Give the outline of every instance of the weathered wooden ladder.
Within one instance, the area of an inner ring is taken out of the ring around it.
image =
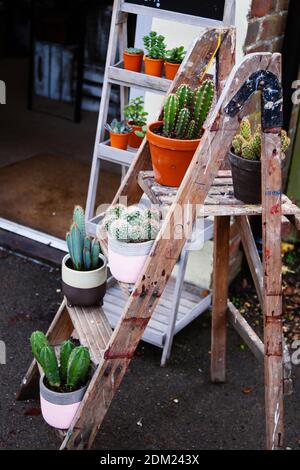
[[[96,369],[78,412],[64,438],[61,449],[83,449],[90,448],[147,325],[158,303],[173,269],[191,232],[197,217],[215,216],[215,237],[212,324],[211,379],[215,382],[225,382],[226,330],[226,320],[230,321],[257,357],[265,359],[265,389],[267,449],[277,449],[283,446],[283,359],[281,285],[281,224],[283,214],[299,228],[300,210],[281,194],[280,134],[282,113],[282,98],[280,82],[281,58],[280,54],[256,53],[245,57],[239,66],[233,68],[226,84],[220,77],[227,77],[227,71],[233,67],[228,61],[219,61],[217,88],[220,96],[205,126],[205,131],[182,184],[169,200],[166,217],[143,270],[135,286],[121,286],[130,293],[123,313],[113,333],[109,329],[102,308],[90,309],[70,308],[63,303],[48,332],[49,340],[55,345],[70,335],[74,327],[77,331],[80,341],[91,348]],[[245,103],[256,91],[262,95],[262,205],[246,205],[234,199],[230,172],[220,169],[246,108]],[[229,227],[231,215],[236,218],[247,257],[262,306],[265,320],[264,339],[263,343],[232,304],[228,302]],[[224,50],[233,50],[234,32],[230,29],[208,31],[197,41],[172,85],[170,91],[174,91],[181,83],[187,83],[193,87],[197,85],[217,44],[220,31],[223,37],[219,55]],[[138,203],[144,191],[155,202],[160,201],[159,189],[153,180],[148,144],[144,141],[129,170],[113,202],[126,199],[128,204]],[[263,267],[258,255],[248,219],[249,215],[262,215],[263,239]],[[19,398],[27,398],[31,395],[38,376],[37,364],[33,362],[23,381]],[[191,210],[190,217],[184,225],[176,219],[176,208],[189,204]],[[102,246],[105,253],[107,243],[103,240]]]

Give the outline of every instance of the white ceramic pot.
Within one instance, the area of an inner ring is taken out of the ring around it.
[[[107,262],[105,257],[100,254],[99,256],[102,262],[102,266],[97,269],[89,271],[77,271],[72,269],[70,255],[68,254],[63,258],[62,265],[62,288],[63,292],[70,304],[84,306],[101,305],[106,291],[107,269]]]
[[[155,240],[139,243],[128,243],[109,238],[108,241],[108,257],[109,267],[112,274],[118,281],[126,283],[135,283],[137,280],[142,270]]]
[[[75,391],[67,393],[61,393],[55,392],[47,388],[44,383],[44,377],[40,377],[40,395],[41,409],[44,420],[51,426],[58,429],[68,429],[70,426],[84,396],[87,386],[81,388]]]

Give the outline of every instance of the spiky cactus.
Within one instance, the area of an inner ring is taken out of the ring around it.
[[[183,84],[177,89],[176,93],[169,94],[165,101],[164,110],[164,116],[163,135],[167,137],[181,139],[198,139],[201,135],[203,126],[211,107],[214,94],[214,86],[211,80],[205,80],[199,87],[193,90],[187,85]]]
[[[129,207],[124,211],[122,211],[121,217],[111,220],[111,208],[108,212],[108,219],[104,217],[103,225],[110,237],[121,242],[132,243],[144,242],[146,241],[155,239],[159,231],[159,226],[160,214],[158,210],[154,209],[143,209],[135,205]]]
[[[52,346],[44,346],[40,352],[39,358],[39,362],[43,369],[46,377],[49,383],[53,387],[60,387],[61,383],[58,363],[54,349]]]
[[[261,154],[261,125],[257,126],[254,132],[252,132],[251,126],[250,122],[248,118],[243,118],[240,125],[239,133],[236,134],[232,141],[232,146],[235,154],[249,160],[260,160]],[[289,146],[290,140],[287,135],[286,131],[281,130],[281,153],[283,158]]]
[[[79,346],[75,348],[71,352],[68,362],[67,369],[67,378],[66,382],[67,386],[72,387],[70,388],[75,388],[81,384],[85,383],[88,373],[90,365],[90,361],[91,361],[89,352],[87,347]]]
[[[98,268],[99,264],[100,245],[98,240],[86,236],[85,221],[85,217],[83,208],[79,206],[75,206],[73,214],[73,222],[70,228],[70,230],[66,235],[66,239],[69,253],[72,260],[73,268],[79,271],[89,271]]]
[[[89,352],[87,348],[82,346],[77,346],[70,340],[63,342],[60,348],[60,360],[58,361],[53,347],[49,345],[47,338],[42,332],[38,331],[32,333],[30,340],[32,351],[34,356],[42,368],[48,383],[53,388],[60,392],[65,392],[66,390],[71,391],[76,389],[87,382],[89,369],[91,360]]]

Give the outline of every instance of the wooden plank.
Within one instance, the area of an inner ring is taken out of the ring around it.
[[[212,307],[211,360],[211,380],[214,382],[225,382],[226,378],[226,328],[227,310],[228,288],[229,262],[229,250],[230,228],[230,216],[226,217],[216,217],[214,223],[214,249],[213,272],[213,300]]]
[[[102,143],[98,144],[98,150],[97,157],[107,161],[109,161],[113,163],[118,163],[123,165],[130,166],[134,158],[135,154],[135,152],[128,151],[115,148],[110,146],[108,141],[104,142],[106,143]]]
[[[74,327],[67,310],[66,307],[65,301],[63,301],[54,318],[46,334],[49,340],[50,344],[55,345],[59,344],[70,337],[74,329]],[[25,400],[36,396],[39,389],[38,385],[39,377],[38,369],[36,360],[34,359],[31,364],[26,374],[22,380],[21,386],[19,391],[16,397],[17,400]]]
[[[238,310],[232,303],[228,301],[228,318],[230,322],[234,328],[244,341],[255,356],[259,360],[263,361],[264,357],[264,344],[258,336],[254,331],[249,325],[245,319]]]
[[[124,69],[119,66],[110,66],[108,69],[108,78],[109,82],[123,86],[130,86],[136,88],[141,88],[146,91],[154,92],[158,92],[164,94],[167,92],[171,85],[171,81],[164,78],[156,77],[152,76],[142,73],[130,71]]]

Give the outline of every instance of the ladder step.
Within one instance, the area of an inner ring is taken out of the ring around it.
[[[165,78],[157,77],[141,73],[131,71],[123,69],[123,62],[120,62],[115,65],[108,68],[108,80],[110,83],[129,87],[140,88],[147,91],[165,94],[168,90],[172,82],[173,81],[168,80]]]
[[[105,160],[114,163],[118,163],[126,166],[130,166],[135,156],[137,149],[127,150],[123,150],[116,148],[110,146],[110,141],[108,140],[98,144],[98,151],[97,155],[99,159]]]
[[[263,212],[261,204],[256,205],[250,204],[246,204],[241,201],[237,200],[234,196],[232,181],[231,172],[227,170],[219,172],[212,185],[208,193],[203,210],[203,216],[224,216],[233,215],[237,216],[246,215],[259,215]],[[143,171],[139,173],[138,183],[153,204],[158,204],[162,207],[169,207],[173,202],[177,194],[178,188],[163,186],[156,182],[152,171]],[[286,195],[282,195],[282,210],[284,215],[289,215],[300,216],[300,210]]]
[[[89,348],[93,363],[97,365],[101,362],[103,355],[112,334],[112,330],[108,320],[105,315],[102,307],[86,307],[72,306],[67,305],[67,309],[75,329],[78,335],[81,344]]]

